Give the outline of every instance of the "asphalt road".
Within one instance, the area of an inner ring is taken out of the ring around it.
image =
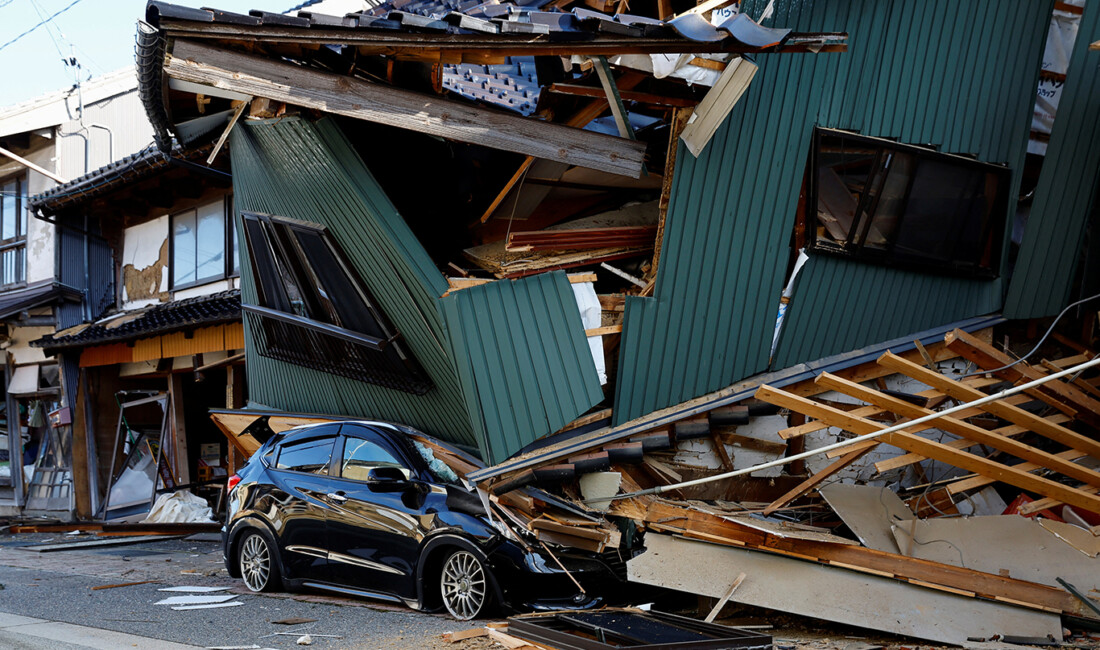
[[[165,540],[134,545],[40,553],[23,550],[17,547],[46,540],[57,542],[78,541],[71,537],[38,534],[0,536],[0,613],[72,624],[205,648],[224,646],[258,646],[264,648],[301,648],[295,641],[302,635],[311,633],[312,647],[328,649],[361,648],[454,648],[441,640],[441,633],[472,626],[439,616],[369,601],[332,597],[318,593],[257,595],[246,592],[238,581],[227,577],[221,563],[219,544],[213,541]],[[179,611],[155,602],[176,594],[157,591],[167,586],[228,586],[240,606]],[[0,648],[35,648],[110,647],[81,644],[65,636],[42,646],[17,634],[19,627],[4,626],[0,617]],[[274,622],[292,618],[317,619],[313,622],[289,625]],[[92,588],[146,580],[156,582],[100,589]]]

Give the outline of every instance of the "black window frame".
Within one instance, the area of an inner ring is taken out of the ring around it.
[[[370,383],[420,395],[431,389],[432,383],[402,338],[373,297],[333,233],[323,225],[291,218],[250,211],[240,211],[245,247],[259,305],[241,304],[261,355]]]
[[[361,484],[366,484],[362,480],[344,477],[342,473],[344,452],[349,438],[356,438],[365,440],[376,445],[404,464],[404,468],[409,470],[409,480],[423,481],[423,469],[413,458],[385,435],[376,428],[361,424],[345,423],[341,427],[338,453],[333,453],[335,471],[332,477]]]
[[[340,440],[339,426],[331,430],[326,426],[324,431],[311,431],[303,435],[285,439],[280,441],[274,445],[275,454],[271,460],[270,467],[276,471],[331,478],[336,467],[335,463],[337,444]],[[287,447],[301,445],[320,440],[329,440],[331,444],[329,458],[326,468],[326,472],[322,474],[315,472],[305,472],[280,466],[282,455]]]
[[[931,147],[900,143],[889,139],[873,137],[847,131],[818,126],[814,130],[809,161],[807,202],[803,217],[806,235],[807,253],[837,256],[869,263],[933,274],[982,279],[993,279],[999,276],[1005,231],[1007,226],[1012,176],[1011,168],[960,155],[940,152]],[[950,164],[996,176],[997,193],[980,224],[981,258],[976,262],[968,261],[955,254],[947,261],[934,258],[930,253],[923,257],[916,254],[897,254],[895,249],[922,161]],[[827,235],[823,239],[817,230],[824,227],[818,219],[820,160],[824,138],[839,138],[876,149],[875,160],[866,176],[864,187],[870,186],[878,174],[889,170],[889,161],[883,168],[885,151],[910,155],[916,162],[908,178],[901,202],[902,208],[892,236],[884,249],[867,246],[869,231],[876,221],[876,211],[888,176],[884,173],[876,194],[861,190],[846,242],[840,245]]]
[[[180,210],[169,215],[169,285],[171,291],[183,290],[240,276],[239,255],[237,251],[239,247],[233,214],[234,206],[232,194],[227,194],[216,200],[200,203],[185,210]],[[201,208],[221,201],[224,231],[222,240],[223,246],[223,262],[221,274],[205,278],[197,279],[197,257],[194,267],[196,280],[177,284],[176,245],[176,234],[175,230],[176,220],[189,213],[194,213],[196,221],[196,256],[197,254],[197,211]]]
[[[0,198],[0,289],[5,290],[26,286],[27,268],[27,232],[29,228],[26,203],[28,182],[28,175],[24,172],[0,179],[0,191],[4,191]],[[2,189],[14,182],[14,189],[11,193],[15,206],[15,236],[3,239],[3,226],[8,217],[3,206],[4,200],[8,197],[7,190]],[[5,270],[6,260],[9,255],[14,256],[14,277],[9,279]]]

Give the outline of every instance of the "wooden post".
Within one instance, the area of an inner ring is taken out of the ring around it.
[[[226,408],[233,409],[243,408],[246,403],[244,396],[245,392],[245,367],[230,364],[227,369]],[[229,475],[235,474],[237,470],[247,460],[235,444],[229,443],[227,450],[227,470]]]
[[[180,484],[190,483],[192,479],[189,465],[188,448],[186,436],[186,429],[184,411],[183,374],[177,373],[170,375],[169,383],[171,396],[171,429],[174,455],[175,477]]]
[[[71,459],[72,485],[74,493],[74,515],[77,520],[89,520],[92,516],[92,501],[90,491],[91,487],[88,452],[88,438],[94,427],[90,421],[91,413],[87,405],[89,386],[87,376],[87,370],[82,368],[79,372],[77,393],[74,403],[70,405],[71,413]]]

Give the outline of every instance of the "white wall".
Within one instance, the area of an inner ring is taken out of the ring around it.
[[[30,283],[52,279],[55,275],[56,227],[28,213],[27,224],[26,271],[26,281]],[[28,155],[28,160],[47,170],[55,170],[55,145],[51,144]],[[51,179],[32,170],[27,170],[28,188],[28,195],[33,196],[54,187],[56,183]]]
[[[122,289],[121,304],[122,309],[132,309],[160,302],[167,297],[169,282],[169,255],[168,251],[169,217],[165,215],[150,221],[125,229],[123,237],[122,277],[120,284]]]
[[[115,161],[142,150],[153,142],[152,128],[148,121],[136,90],[132,90],[85,107],[84,129],[76,118],[80,115],[73,105],[70,109],[70,116],[75,119],[62,123],[56,131],[58,135],[58,147],[61,175],[70,180],[85,175],[85,136],[89,140],[90,150],[88,171],[93,171],[111,162],[108,153],[110,149]],[[111,135],[101,128],[92,128],[90,124],[100,124],[111,129]]]

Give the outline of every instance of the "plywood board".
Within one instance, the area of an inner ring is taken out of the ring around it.
[[[629,580],[716,598],[721,598],[741,571],[748,576],[730,598],[735,602],[943,643],[963,645],[968,637],[988,637],[999,634],[1042,637],[1061,634],[1060,618],[1056,615],[962,596],[909,584],[892,579],[765,553],[650,533],[646,539],[647,551],[627,563]]]
[[[913,513],[895,493],[885,488],[870,486],[835,483],[818,489],[821,495],[833,510],[865,546],[878,550],[894,553],[900,552],[890,527],[897,522],[914,519]]]
[[[1052,586],[1059,587],[1056,578],[1073,576],[1074,584],[1084,592],[1100,589],[1100,559],[1090,557],[1061,540],[1034,520],[1016,515],[930,519],[895,527],[894,534],[900,548],[911,548],[910,556]]]

